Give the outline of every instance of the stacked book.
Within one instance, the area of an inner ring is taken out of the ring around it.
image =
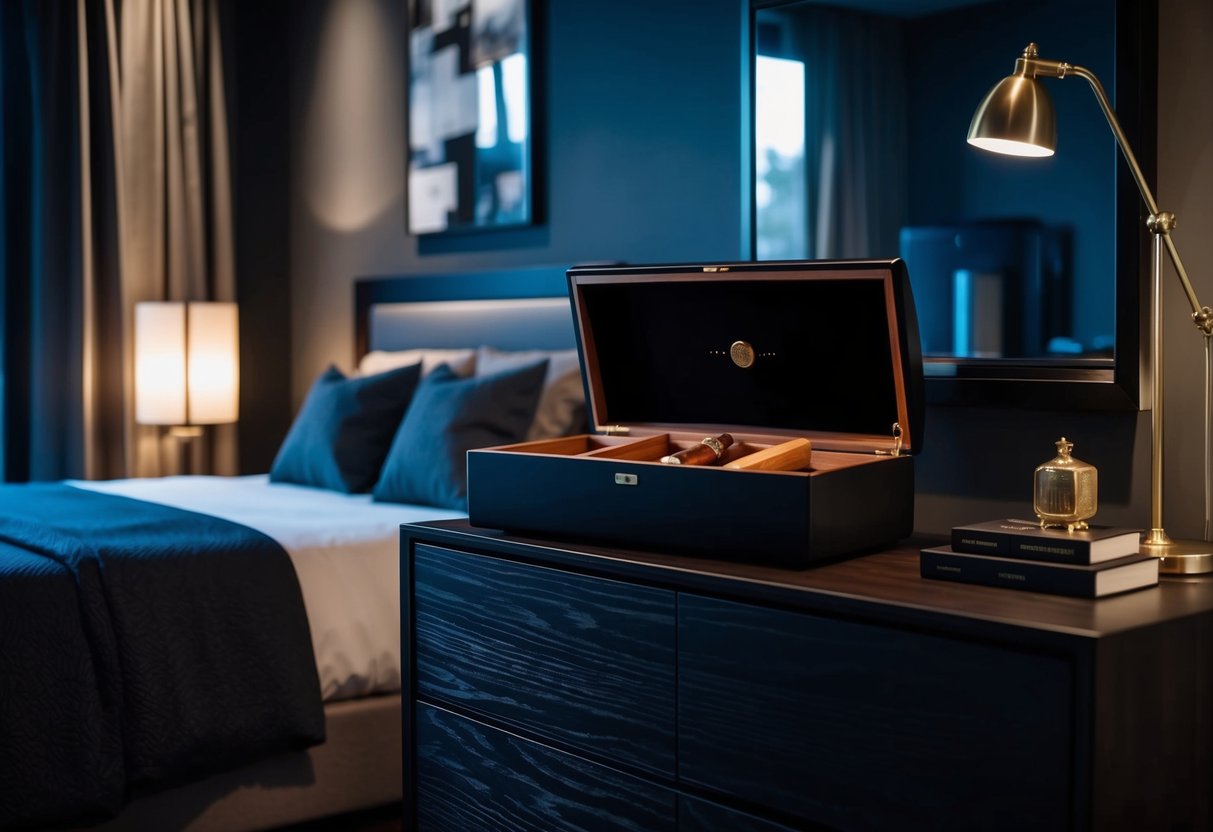
[[[1056,529],[1042,529],[1035,521],[997,520],[953,528],[951,546],[922,549],[920,557],[920,574],[925,578],[1007,587],[1039,592],[1093,598],[1100,597],[1158,584],[1158,558],[1140,554],[1140,532],[1132,529],[1094,526],[1086,530],[1072,532]]]

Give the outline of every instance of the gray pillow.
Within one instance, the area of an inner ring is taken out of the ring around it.
[[[394,438],[378,480],[373,489],[373,500],[428,505],[466,511],[467,500],[466,455],[470,449],[520,442],[532,421],[548,363],[544,361],[493,375],[468,378],[461,378],[445,364],[424,378]]]
[[[491,347],[483,346],[478,349],[475,363],[477,376],[490,375],[547,360],[548,368],[534,419],[526,435],[527,440],[547,439],[585,432],[587,428],[585,399],[579,360],[576,349],[551,351],[545,350],[501,351]]]

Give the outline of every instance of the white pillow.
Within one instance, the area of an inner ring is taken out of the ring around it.
[[[412,364],[422,363],[421,375],[425,376],[441,364],[448,364],[457,375],[463,377],[471,376],[475,367],[476,352],[470,348],[464,349],[414,349],[398,351],[371,351],[362,358],[358,366],[358,372],[362,375],[372,375]]]
[[[489,375],[517,368],[546,359],[548,366],[535,416],[526,440],[548,439],[585,431],[586,408],[579,361],[576,349],[549,351],[545,350],[503,351],[482,345],[477,351],[475,358],[475,372],[477,376]]]

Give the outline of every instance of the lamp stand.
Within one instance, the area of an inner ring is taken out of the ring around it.
[[[1192,309],[1192,321],[1206,338],[1205,438],[1205,538],[1211,537],[1210,489],[1213,484],[1213,463],[1210,459],[1213,369],[1210,340],[1213,335],[1213,309],[1200,304],[1170,234],[1175,225],[1175,215],[1160,210],[1101,83],[1089,69],[1060,61],[1039,58],[1038,44],[1030,43],[1016,61],[1014,73],[995,86],[981,103],[970,126],[968,142],[984,149],[1017,155],[1051,155],[1057,142],[1052,103],[1037,79],[1043,77],[1063,79],[1072,76],[1087,79],[1149,212],[1147,227],[1153,236],[1151,269],[1152,287],[1152,412],[1151,527],[1141,544],[1141,552],[1160,559],[1161,572],[1187,574],[1213,572],[1213,543],[1206,541],[1173,541],[1163,529],[1163,481],[1164,421],[1162,276],[1164,247]]]
[[[1152,399],[1151,529],[1144,536],[1140,551],[1160,559],[1160,571],[1172,574],[1196,574],[1213,572],[1213,543],[1206,541],[1172,540],[1163,529],[1163,460],[1164,438],[1163,345],[1163,262],[1164,248],[1169,256],[1192,310],[1192,321],[1205,336],[1207,356],[1209,339],[1213,331],[1213,311],[1199,303],[1170,233],[1175,226],[1175,215],[1160,210],[1102,85],[1094,74],[1084,67],[1038,58],[1035,44],[1031,44],[1017,64],[1023,63],[1023,73],[1062,78],[1072,75],[1088,81],[1149,212],[1147,227],[1153,238],[1151,265],[1152,323],[1151,376]],[[1209,392],[1207,388],[1205,414],[1206,518],[1204,534],[1209,536],[1209,465],[1210,421]],[[1207,367],[1206,385],[1211,384]]]
[[[196,425],[187,425],[183,426],[172,426],[168,432],[177,440],[179,452],[179,473],[187,475],[193,474],[193,449],[195,441],[203,437],[203,427]]]
[[[1213,572],[1213,543],[1207,541],[1177,540],[1170,538],[1163,527],[1163,478],[1164,432],[1163,339],[1163,249],[1174,247],[1169,235],[1176,222],[1172,213],[1159,211],[1150,215],[1146,222],[1153,239],[1151,265],[1152,342],[1151,349],[1152,421],[1151,508],[1151,527],[1144,537],[1139,551],[1160,559],[1160,571],[1171,574],[1199,574]],[[1206,509],[1204,534],[1209,535],[1208,493],[1210,474],[1210,424],[1209,387],[1210,331],[1198,314],[1193,314],[1195,322],[1205,336],[1206,368],[1206,385],[1204,421]]]

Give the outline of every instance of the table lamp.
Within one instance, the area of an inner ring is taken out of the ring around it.
[[[1100,81],[1090,70],[1068,63],[1040,58],[1036,43],[1030,43],[1016,62],[1014,73],[994,86],[979,106],[970,125],[967,142],[985,150],[1011,155],[1043,157],[1053,155],[1056,144],[1056,125],[1053,104],[1040,78],[1078,76],[1087,80],[1103,112],[1149,212],[1146,224],[1153,237],[1151,268],[1152,372],[1152,402],[1151,527],[1143,539],[1141,552],[1160,558],[1160,570],[1173,573],[1201,573],[1213,571],[1213,544],[1208,542],[1171,540],[1163,528],[1163,390],[1162,293],[1163,249],[1167,251],[1192,309],[1192,319],[1205,338],[1206,383],[1205,430],[1206,537],[1210,535],[1209,496],[1210,373],[1213,368],[1210,341],[1213,330],[1213,310],[1200,304],[1169,232],[1176,225],[1173,213],[1160,211]]]
[[[135,304],[135,365],[136,422],[145,425],[169,426],[169,432],[181,442],[184,459],[189,460],[188,443],[201,436],[205,425],[232,423],[238,419],[238,352],[237,307],[235,303],[207,302],[145,302]]]

